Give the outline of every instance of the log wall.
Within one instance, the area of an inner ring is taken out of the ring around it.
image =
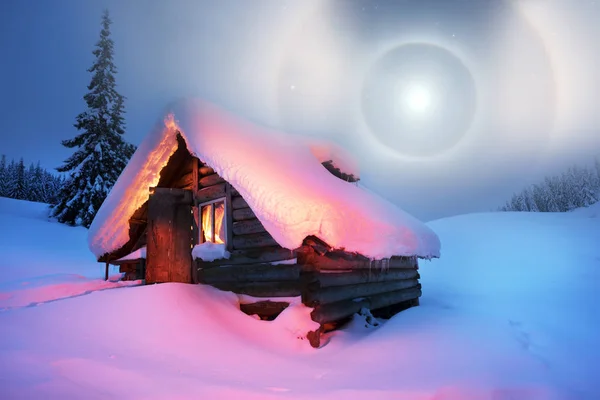
[[[237,190],[220,176],[209,166],[198,162],[198,182],[195,194],[195,201],[196,205],[222,198],[226,198],[227,218],[227,247],[232,254],[232,258],[208,263],[200,261],[196,262],[198,268],[207,268],[225,265],[242,263],[252,265],[268,262],[287,260],[296,257],[293,252],[280,246],[266,230],[247,203]]]
[[[216,268],[200,268],[197,275],[199,283],[208,284],[222,290],[259,297],[293,297],[301,295],[300,265],[273,265],[268,264],[245,264]]]
[[[327,326],[345,319],[364,308],[375,310],[386,310],[390,315],[397,311],[417,304],[421,293],[417,261],[415,257],[393,257],[389,259],[373,261],[359,254],[337,250],[315,237],[308,237],[300,248],[293,250],[281,248],[265,229],[240,193],[209,166],[189,154],[182,138],[178,137],[179,146],[161,173],[158,188],[184,189],[193,195],[192,240],[191,245],[198,244],[200,226],[198,204],[221,198],[226,200],[227,245],[231,255],[229,259],[210,262],[198,260],[192,263],[192,282],[208,284],[223,290],[259,297],[286,297],[301,296],[302,302],[313,309],[311,316],[323,328],[308,335],[313,346],[319,347],[320,333]],[[131,217],[130,226],[131,247],[146,245],[146,232],[152,227],[148,220],[148,202]],[[344,180],[351,182],[357,180],[353,176],[344,174],[329,163],[323,164],[333,174]],[[296,259],[296,264],[271,265],[272,262]],[[165,271],[153,268],[150,261],[150,276],[159,275]],[[163,281],[152,277],[151,281]],[[122,252],[134,250],[124,248]]]

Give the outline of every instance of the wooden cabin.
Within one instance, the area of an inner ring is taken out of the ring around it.
[[[132,212],[127,220],[128,240],[120,246],[102,254],[97,260],[104,263],[118,265],[127,279],[145,279],[146,284],[173,282],[211,285],[222,290],[268,299],[240,307],[245,313],[257,314],[264,319],[272,319],[287,306],[287,302],[275,299],[300,296],[303,304],[314,309],[310,315],[322,328],[306,334],[313,346],[318,347],[320,343],[320,333],[335,327],[363,309],[369,309],[377,316],[388,317],[401,310],[417,305],[422,292],[419,279],[417,254],[375,259],[331,245],[319,237],[310,234],[295,248],[283,248],[266,229],[241,193],[203,160],[192,154],[182,133],[174,128],[176,144],[165,165],[161,167],[155,185],[147,189],[146,200]],[[214,244],[227,251],[229,257],[207,261],[191,256],[195,248]],[[356,185],[357,177],[350,172],[341,170],[333,160],[322,160],[322,168],[347,185]]]

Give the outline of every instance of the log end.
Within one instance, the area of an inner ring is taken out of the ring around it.
[[[307,338],[310,344],[313,348],[317,348],[321,347],[321,335],[322,327],[319,327],[317,330],[308,332],[307,334]]]

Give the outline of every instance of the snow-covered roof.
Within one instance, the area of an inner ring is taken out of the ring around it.
[[[177,131],[182,135],[190,152],[211,167],[223,178],[235,187],[252,209],[265,228],[282,247],[293,249],[299,247],[307,236],[314,235],[336,248],[340,248],[374,258],[386,258],[395,255],[428,257],[439,257],[440,245],[438,237],[430,228],[386,200],[358,185],[342,181],[326,170],[320,163],[332,159],[344,172],[358,176],[356,166],[340,147],[294,135],[283,134],[236,117],[214,105],[200,100],[186,100],[173,104],[167,115],[140,145],[100,209],[89,230],[89,247],[98,258],[120,248],[129,241],[129,219],[137,209],[147,201],[150,188],[158,183],[161,171],[177,148]]]

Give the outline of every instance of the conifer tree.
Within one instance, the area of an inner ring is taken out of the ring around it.
[[[117,70],[113,61],[114,43],[110,36],[110,26],[112,22],[106,10],[102,17],[100,38],[93,52],[96,59],[88,71],[93,74],[88,89],[88,93],[83,97],[88,108],[77,116],[75,126],[81,132],[72,139],[65,140],[61,143],[68,148],[77,148],[74,152],[57,171],[68,173],[68,177],[59,195],[58,203],[53,209],[53,214],[60,222],[89,227],[95,215],[131,156],[135,147],[123,141],[124,127],[124,97],[117,92],[115,78]]]
[[[26,190],[26,170],[24,164],[23,158],[22,157],[16,165],[13,161],[11,164],[11,173],[10,180],[8,197],[15,199],[22,200],[27,199]]]
[[[9,186],[8,177],[9,177],[8,172],[8,167],[6,163],[6,157],[4,154],[1,156],[0,163],[0,197],[7,197],[8,195],[8,184]]]

